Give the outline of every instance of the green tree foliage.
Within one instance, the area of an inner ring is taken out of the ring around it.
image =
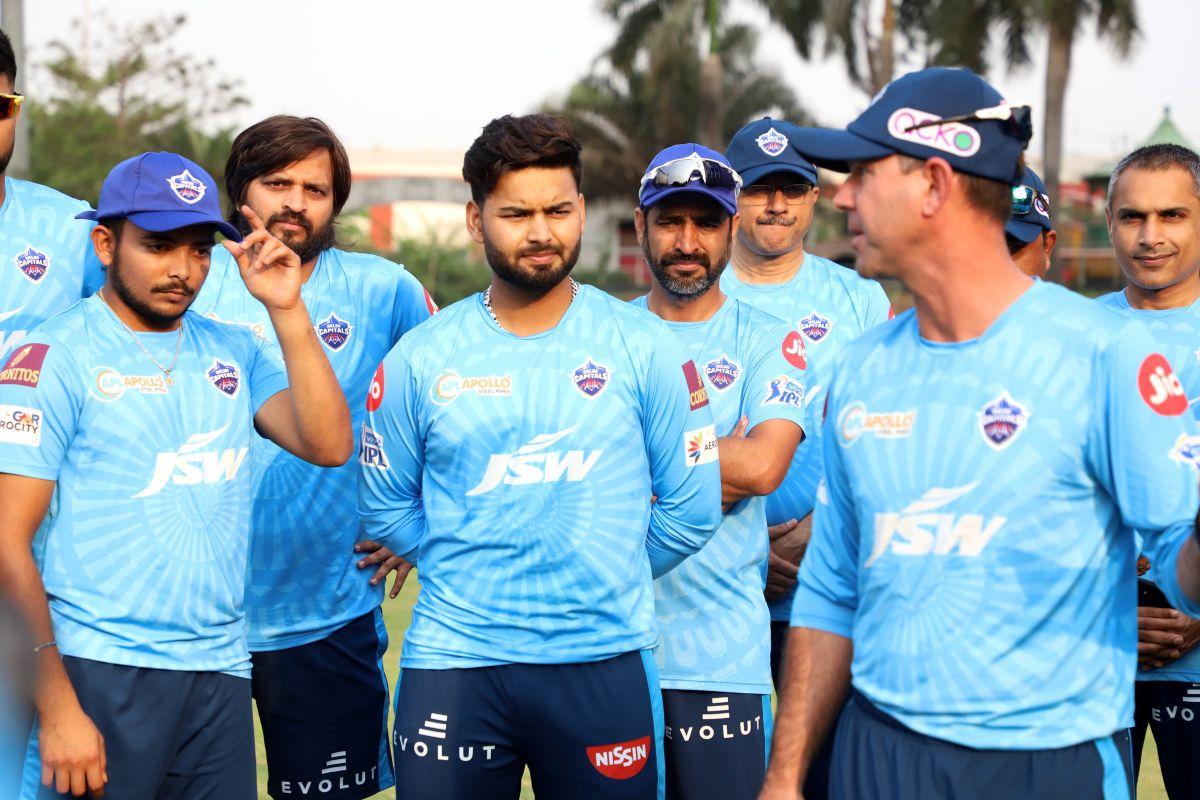
[[[30,178],[95,204],[104,178],[115,163],[140,152],[165,149],[189,157],[207,169],[221,185],[224,162],[235,130],[220,124],[248,101],[238,93],[238,82],[216,78],[212,60],[202,61],[177,53],[171,44],[187,23],[183,14],[119,26],[105,15],[93,15],[87,40],[105,43],[88,54],[81,21],[73,23],[74,41],[56,40],[49,45],[49,57],[37,66],[37,84],[29,99],[31,147]]]

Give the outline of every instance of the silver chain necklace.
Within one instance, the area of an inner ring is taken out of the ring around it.
[[[497,326],[503,328],[492,307],[490,298],[491,290],[491,285],[485,291],[483,297],[483,301],[485,308]],[[579,290],[579,283],[570,277],[571,287],[571,302],[574,302]]]
[[[164,375],[167,386],[173,385],[172,373],[176,366],[180,354],[183,335],[184,324],[181,319],[173,358],[169,367],[164,367],[158,359],[154,356],[130,327],[124,323],[114,311],[114,317],[143,352]],[[105,296],[102,287],[97,293],[111,310],[111,305]]]

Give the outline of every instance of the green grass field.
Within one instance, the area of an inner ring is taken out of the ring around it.
[[[419,583],[414,579],[410,579],[399,596],[394,600],[387,600],[384,605],[385,621],[390,635],[390,646],[385,658],[385,667],[390,685],[394,687],[398,671],[399,654],[404,632],[409,624],[412,606],[416,598]],[[1148,738],[1144,761],[1146,768],[1141,773],[1137,795],[1140,800],[1167,800],[1157,765],[1157,756],[1152,739]],[[261,733],[256,717],[256,747],[258,759],[259,797],[266,798],[267,773]],[[521,799],[526,800],[534,797],[527,774],[523,784]],[[379,800],[394,797],[392,789],[374,796]],[[401,795],[399,800],[411,800]]]

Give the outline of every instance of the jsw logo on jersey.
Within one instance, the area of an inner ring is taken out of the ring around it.
[[[481,495],[493,490],[502,484],[515,485],[525,485],[563,481],[578,482],[584,480],[603,454],[602,450],[586,451],[582,450],[546,451],[549,447],[577,430],[577,426],[555,433],[538,435],[513,453],[495,454],[490,457],[485,473],[479,484],[466,493],[467,497]]]
[[[176,451],[158,453],[153,476],[147,486],[132,497],[136,499],[156,495],[170,483],[181,485],[211,484],[234,480],[248,453],[248,447],[220,450],[202,450],[222,436],[230,426],[226,425],[215,431],[190,436]]]
[[[865,566],[869,567],[886,552],[901,556],[946,556],[956,552],[960,556],[977,557],[1008,520],[1004,517],[987,518],[979,514],[957,514],[935,511],[970,493],[979,483],[975,482],[968,485],[954,488],[934,487],[899,512],[878,513],[875,517],[874,544]]]

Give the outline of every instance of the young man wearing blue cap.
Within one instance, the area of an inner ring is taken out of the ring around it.
[[[6,510],[0,529],[0,582],[18,599],[37,638],[39,728],[31,743],[22,798],[38,794],[99,792],[108,787],[114,796],[252,798],[256,794],[249,672],[242,603],[250,518],[248,449],[253,428],[312,463],[332,466],[344,463],[354,450],[349,411],[300,297],[300,259],[245,209],[253,230],[238,244],[227,241],[249,291],[268,308],[287,367],[247,330],[187,313],[206,273],[215,233],[239,235],[220,215],[216,186],[201,167],[173,153],[146,153],[116,165],[102,187],[92,239],[108,278],[100,291],[34,330],[0,371],[0,502]]]
[[[327,800],[357,800],[394,785],[387,727],[388,689],[381,661],[388,641],[382,615],[383,576],[361,572],[354,549],[360,530],[356,501],[357,466],[351,462],[333,470],[312,466],[262,436],[252,437],[253,485],[252,529],[245,603],[255,698],[264,735],[270,796],[288,797],[310,784]],[[313,325],[346,397],[356,431],[361,427],[373,375],[383,358],[404,333],[429,317],[435,308],[419,282],[401,266],[369,254],[352,253],[335,247],[335,221],[350,192],[351,174],[347,153],[335,134],[320,120],[279,114],[247,128],[234,140],[224,173],[232,210],[228,220],[249,233],[239,207],[248,205],[270,231],[297,252],[304,281],[301,291]],[[233,257],[219,250],[193,311],[250,328],[260,337],[273,341],[268,309],[247,290]],[[366,558],[383,563],[391,553],[384,548]]]
[[[1101,297],[1098,301],[1145,323],[1177,371],[1193,416],[1200,415],[1200,357],[1196,356],[1200,335],[1200,154],[1172,143],[1142,147],[1122,159],[1110,177],[1106,215],[1114,253],[1127,281],[1125,289]],[[1193,797],[1200,783],[1200,724],[1193,707],[1200,699],[1200,622],[1175,610],[1152,580],[1139,579],[1138,644],[1139,667],[1135,692],[1133,743],[1135,775],[1138,771],[1147,726],[1153,731],[1164,785],[1171,800]],[[1172,458],[1200,465],[1200,437],[1180,438],[1171,452]],[[1138,561],[1139,576],[1150,571],[1150,562],[1146,557]]]
[[[0,235],[0,359],[21,342],[29,330],[93,292],[104,280],[103,270],[92,248],[89,235],[93,222],[74,219],[77,213],[88,208],[88,204],[45,186],[12,178],[5,174],[14,150],[17,121],[25,96],[14,92],[17,66],[12,46],[6,34],[0,31]]]
[[[1006,244],[1014,262],[1024,274],[1037,278],[1043,278],[1051,266],[1051,255],[1057,241],[1057,233],[1052,226],[1050,214],[1050,199],[1041,178],[1029,167],[1025,167],[1024,172],[1018,184],[1013,187],[1012,213],[1005,227]]]
[[[397,784],[403,796],[460,800],[517,798],[526,764],[538,798],[662,798],[662,699],[652,650],[657,640],[652,579],[669,571],[708,542],[721,520],[721,479],[709,399],[695,365],[663,321],[568,277],[578,258],[584,219],[579,145],[563,120],[545,114],[493,119],[467,152],[462,172],[472,191],[466,221],[495,275],[488,290],[449,306],[405,336],[385,359],[362,433],[359,504],[366,535],[415,564],[423,582],[401,657],[393,739]]]
[[[1183,611],[1200,612],[1200,551],[1195,538],[1197,483],[1193,466],[1171,456],[1179,438],[1195,432],[1178,379],[1143,325],[1055,285],[1032,280],[1017,269],[1005,247],[1004,231],[1030,130],[1027,108],[1014,106],[968,70],[936,68],[910,74],[889,84],[848,130],[794,130],[793,145],[816,164],[851,172],[834,201],[848,213],[860,273],[897,277],[912,292],[916,307],[849,344],[828,390],[824,461],[813,535],[801,566],[789,640],[787,677],[764,798],[795,798],[808,763],[849,692],[834,741],[830,794],[834,798],[1107,798],[1132,796],[1129,738],[1137,637],[1133,573],[1138,530],[1163,593]]]
[[[829,370],[841,349],[861,333],[891,317],[891,306],[879,283],[861,278],[852,270],[805,251],[804,242],[820,194],[816,168],[791,146],[787,135],[793,124],[767,117],[747,124],[732,137],[727,152],[731,164],[743,178],[744,186],[737,202],[742,221],[735,238],[730,266],[722,275],[722,290],[789,323],[803,337],[812,376],[813,406],[822,405]],[[798,446],[792,466],[782,486],[767,498],[767,523],[773,527],[767,586],[772,622],[772,675],[777,685],[781,682],[780,666],[787,633],[797,566],[808,538],[816,487],[821,476],[819,430]]]
[[[649,294],[633,302],[666,320],[704,376],[719,439],[724,515],[719,531],[698,553],[654,583],[660,640],[655,652],[663,692],[667,797],[682,800],[753,800],[764,781],[771,718],[770,625],[761,583],[769,547],[764,497],[779,486],[808,425],[809,389],[804,346],[799,334],[767,313],[723,294],[720,284],[738,224],[738,176],[720,153],[693,143],[666,148],[653,159],[641,184],[634,224],[654,281]]]

